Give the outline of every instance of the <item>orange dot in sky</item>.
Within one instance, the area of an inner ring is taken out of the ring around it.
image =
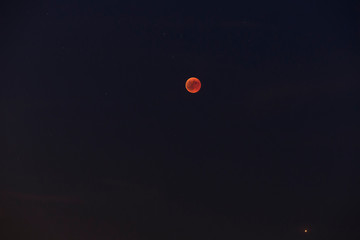
[[[201,84],[200,80],[194,77],[190,77],[192,78],[189,78],[186,82],[185,86],[187,90],[191,93],[196,93],[200,90],[201,86]]]
[[[306,229],[303,231],[306,233],[309,231]]]

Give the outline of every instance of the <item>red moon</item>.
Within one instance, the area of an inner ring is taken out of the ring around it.
[[[192,78],[189,78],[186,82],[185,86],[188,92],[189,91],[191,93],[196,93],[200,90],[201,86],[201,84],[200,80],[194,77],[190,77]]]

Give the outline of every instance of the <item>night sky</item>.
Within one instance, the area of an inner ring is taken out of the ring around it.
[[[360,66],[360,3],[345,1],[294,0],[290,1],[168,1],[164,2],[138,1],[53,0],[0,3],[0,137],[0,240],[33,240],[139,240],[230,239],[261,240],[360,239],[360,126],[359,92]],[[197,93],[189,93],[184,86],[189,77],[199,77],[203,88]]]

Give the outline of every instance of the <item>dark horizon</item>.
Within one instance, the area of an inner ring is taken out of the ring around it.
[[[77,1],[6,3],[0,5],[1,62],[3,67],[0,71],[3,149],[0,156],[0,239],[103,239],[225,239],[281,240],[324,239],[360,239],[359,226],[360,181],[358,155],[359,144],[360,4],[349,1],[276,1],[249,1],[212,3],[168,2],[159,4],[136,1]],[[190,76],[200,79],[202,86],[198,93],[192,94],[186,91],[185,82]]]

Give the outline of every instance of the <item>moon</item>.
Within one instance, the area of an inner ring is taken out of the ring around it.
[[[201,86],[201,84],[200,80],[194,77],[190,77],[192,78],[189,78],[186,82],[185,86],[188,92],[189,91],[191,93],[196,93],[200,90]]]

